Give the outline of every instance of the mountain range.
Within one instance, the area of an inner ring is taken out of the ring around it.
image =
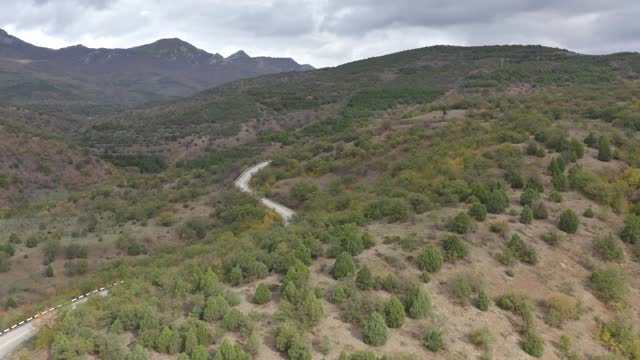
[[[84,104],[91,103],[134,104],[149,101],[163,100],[190,95],[204,89],[234,80],[273,73],[311,70],[312,66],[299,64],[291,58],[251,57],[241,50],[227,57],[207,52],[177,38],[159,40],[153,43],[126,49],[89,48],[82,45],[66,47],[57,50],[36,46],[0,30],[0,91],[3,95],[3,102],[60,103],[72,103],[82,100]]]

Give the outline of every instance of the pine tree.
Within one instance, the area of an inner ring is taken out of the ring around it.
[[[192,328],[186,333],[184,343],[184,352],[190,355],[198,344],[198,340],[196,335]]]
[[[524,206],[524,207],[519,219],[520,223],[525,224],[531,224],[531,223],[533,219],[533,214],[532,210],[529,206],[529,205]]]
[[[380,346],[385,344],[387,340],[389,335],[389,331],[384,319],[382,315],[374,311],[364,322],[363,327],[363,341],[367,344],[373,346]]]
[[[332,274],[334,278],[339,280],[352,275],[355,274],[356,266],[350,254],[346,252],[342,252],[336,259],[334,266],[332,270]]]
[[[422,286],[417,284],[413,284],[408,287],[406,291],[405,296],[404,306],[407,313],[411,318],[416,319],[424,318],[426,316],[431,312],[431,299]]]
[[[400,301],[395,297],[391,297],[385,306],[384,311],[385,319],[386,323],[389,328],[401,328],[405,321],[405,311],[404,307]]]
[[[229,305],[225,298],[221,294],[213,297],[208,298],[202,316],[204,321],[208,321],[219,320],[223,318],[230,309]]]
[[[427,271],[433,273],[437,272],[442,268],[444,258],[442,253],[440,249],[432,244],[427,244],[418,257],[417,262],[418,267],[420,270]]]
[[[611,160],[611,151],[608,138],[606,136],[602,135],[599,139],[598,144],[598,154],[597,156],[598,160],[603,161],[607,161]]]
[[[256,304],[264,304],[270,302],[272,298],[272,296],[271,292],[268,288],[264,283],[262,283],[257,286],[254,296],[253,301]]]
[[[487,311],[491,302],[490,298],[488,296],[484,290],[480,290],[480,291],[476,300],[475,303],[476,308],[477,308],[482,311]]]
[[[360,290],[367,290],[372,288],[373,286],[373,280],[372,275],[370,271],[366,265],[365,264],[358,272],[356,278],[356,284]]]

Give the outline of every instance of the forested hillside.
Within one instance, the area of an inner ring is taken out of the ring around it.
[[[97,120],[97,124],[81,134],[82,141],[111,161],[118,172],[98,185],[46,206],[13,207],[1,213],[0,256],[0,301],[0,324],[6,327],[36,311],[117,280],[126,280],[106,297],[96,297],[43,323],[38,338],[17,352],[13,358],[188,359],[528,359],[640,359],[640,208],[638,194],[640,183],[640,54],[585,56],[562,50],[534,46],[458,47],[437,46],[389,55],[316,71],[265,76],[226,84],[184,100],[147,106]],[[235,190],[230,184],[247,166],[269,158],[273,161],[251,181],[258,192],[298,211],[288,227],[253,197]]]

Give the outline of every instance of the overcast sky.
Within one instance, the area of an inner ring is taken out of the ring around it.
[[[210,52],[218,52],[226,56],[242,48],[251,55],[286,56],[318,67],[335,65],[354,60],[412,48],[438,44],[471,45],[496,44],[539,44],[561,47],[584,53],[602,53],[640,50],[640,0],[325,0],[0,0],[0,27],[12,34],[36,45],[57,48],[81,43],[90,47],[129,47],[151,42],[160,38],[178,37]]]

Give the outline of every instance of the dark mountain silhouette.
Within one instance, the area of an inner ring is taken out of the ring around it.
[[[210,87],[234,80],[273,73],[310,70],[312,66],[299,64],[290,58],[252,57],[241,50],[225,58],[218,53],[212,54],[179,39],[162,39],[152,43],[127,49],[88,48],[80,44],[56,50],[32,45],[0,29],[0,90],[5,102],[32,103],[73,102],[79,99],[100,104],[128,104],[186,96]]]

